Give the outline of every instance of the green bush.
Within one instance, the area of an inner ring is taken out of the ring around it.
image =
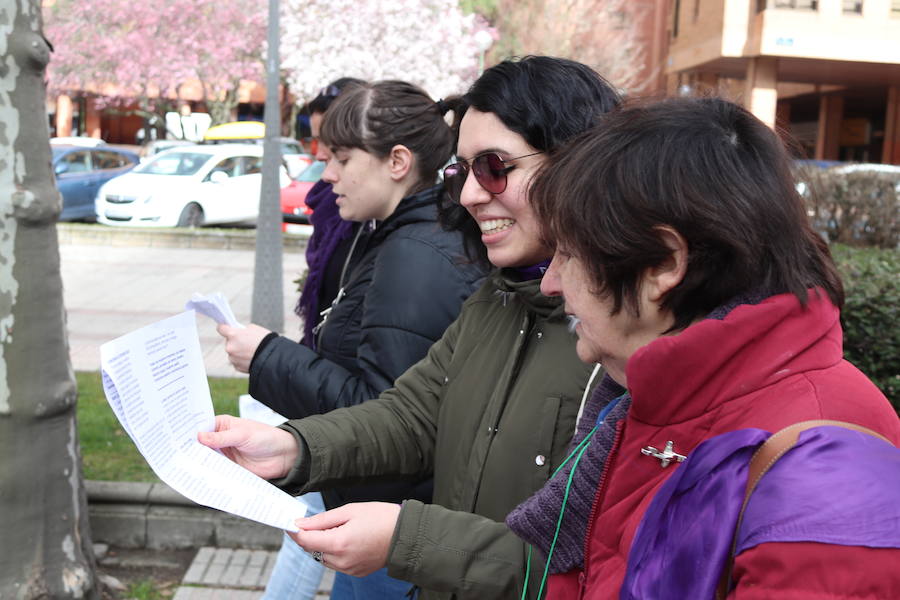
[[[893,249],[853,248],[835,244],[831,249],[844,283],[846,299],[841,318],[844,335],[844,346],[845,358],[856,366],[872,380],[885,394],[900,413],[900,251]]]

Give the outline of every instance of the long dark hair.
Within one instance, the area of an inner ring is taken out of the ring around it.
[[[448,160],[452,153],[454,138],[450,126],[444,121],[442,105],[432,100],[424,90],[410,83],[393,80],[386,80],[370,83],[356,84],[343,92],[326,113],[323,119],[320,135],[322,141],[332,147],[359,148],[380,158],[386,158],[394,146],[399,144],[408,148],[415,157],[417,182],[408,193],[412,193],[436,184],[438,171]]]
[[[542,56],[527,56],[505,60],[487,70],[478,78],[465,95],[448,102],[454,112],[456,133],[467,108],[496,115],[507,128],[523,137],[528,144],[540,151],[552,150],[574,136],[592,127],[600,116],[618,105],[622,99],[606,80],[586,65],[567,59]],[[445,228],[462,231],[470,258],[485,265],[490,265],[478,225],[465,209],[445,196],[440,205],[440,219]]]
[[[613,314],[624,308],[637,315],[639,286],[643,272],[663,263],[672,254],[658,234],[660,226],[672,226],[688,243],[688,264],[684,279],[664,297],[660,307],[670,310],[676,318],[672,330],[678,330],[741,295],[792,293],[805,305],[809,288],[821,288],[838,308],[843,304],[843,287],[825,242],[812,229],[792,178],[788,153],[774,132],[746,110],[730,102],[714,98],[674,98],[650,104],[637,104],[608,114],[596,128],[576,138],[545,161],[534,179],[530,199],[543,229],[542,235],[582,260],[589,270],[593,292],[613,299]]]

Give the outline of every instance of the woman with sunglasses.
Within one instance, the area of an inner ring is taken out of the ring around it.
[[[338,273],[339,281],[333,302],[314,331],[314,347],[299,344],[253,324],[245,328],[220,327],[231,362],[250,371],[249,390],[253,397],[287,418],[301,418],[359,404],[388,389],[396,378],[421,358],[458,314],[463,302],[480,284],[487,270],[466,260],[462,235],[442,230],[437,221],[441,187],[436,185],[438,172],[451,155],[454,135],[444,119],[443,108],[418,87],[397,80],[349,85],[334,101],[322,119],[320,137],[328,150],[323,180],[332,186],[341,219],[359,223]],[[430,475],[398,481],[377,481],[320,487],[326,508],[333,508],[352,501],[371,500],[398,502],[410,497],[430,501],[432,486]],[[363,580],[341,574],[335,580],[332,598],[402,598],[410,586],[378,572]],[[279,577],[267,597],[294,597],[291,577],[283,587]]]
[[[509,510],[538,490],[563,460],[593,370],[578,360],[560,300],[540,295],[541,275],[553,251],[540,239],[538,223],[528,203],[530,178],[549,152],[588,127],[620,101],[615,91],[589,67],[564,59],[531,57],[500,63],[485,72],[456,106],[459,115],[458,162],[444,169],[449,202],[443,206],[443,222],[465,233],[473,262],[487,261],[497,267],[483,287],[467,300],[458,319],[421,361],[396,380],[394,388],[359,406],[288,423],[278,430],[220,415],[216,433],[200,434],[202,443],[225,450],[232,459],[266,478],[284,477],[283,488],[298,492],[349,479],[434,474],[434,504],[408,499],[400,506],[384,503],[351,504],[298,522],[301,532],[292,535],[299,544],[337,570],[361,576],[387,565],[389,574],[421,587],[420,598],[519,598],[526,578],[527,547],[502,523]]]

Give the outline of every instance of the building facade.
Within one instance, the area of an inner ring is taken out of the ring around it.
[[[668,22],[656,32],[669,43],[663,59],[667,93],[702,93],[709,88],[743,104],[763,121],[789,135],[807,157],[816,159],[900,164],[900,0],[659,0],[668,5]]]

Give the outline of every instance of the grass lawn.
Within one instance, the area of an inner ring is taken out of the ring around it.
[[[79,395],[77,409],[78,424],[85,479],[115,481],[135,481],[154,482],[159,481],[122,428],[105,398],[99,372],[77,372],[76,377]],[[238,396],[247,392],[247,380],[243,378],[208,378],[215,414],[238,414]]]

